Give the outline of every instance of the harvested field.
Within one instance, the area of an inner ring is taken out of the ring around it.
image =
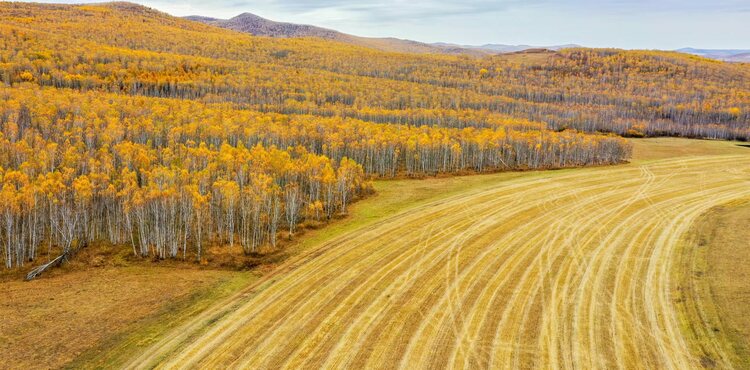
[[[360,227],[337,234],[300,254],[254,285],[181,325],[123,365],[133,368],[161,367],[330,368],[616,368],[699,368],[703,366],[732,367],[720,357],[706,361],[687,333],[676,308],[679,293],[673,277],[681,259],[676,258],[694,221],[714,206],[750,196],[750,151],[731,143],[659,139],[637,141],[635,163],[621,166],[532,173],[479,176],[474,180],[434,180],[453,184],[464,181],[462,191],[449,191],[442,199],[420,202],[397,214],[362,223]],[[698,146],[672,156],[666,153],[681,144]],[[403,186],[407,182],[391,182],[379,187]]]

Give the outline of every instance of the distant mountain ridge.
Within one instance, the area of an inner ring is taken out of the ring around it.
[[[750,62],[750,49],[705,49],[687,48],[684,48],[676,50],[678,52],[696,55],[708,58],[713,59],[731,62]]]
[[[243,13],[230,19],[222,19],[200,16],[191,16],[183,17],[186,19],[259,36],[264,36],[282,38],[305,37],[313,37],[337,41],[384,51],[421,53],[436,54],[458,54],[483,55],[510,53],[544,49],[553,50],[581,46],[573,44],[550,46],[487,44],[479,46],[473,45],[462,45],[447,43],[426,43],[410,40],[394,38],[376,38],[355,36],[334,30],[316,26],[283,22],[276,22],[251,13]]]
[[[484,50],[499,53],[512,53],[525,51],[535,49],[543,49],[555,51],[567,48],[579,48],[583,46],[574,44],[544,46],[522,45],[495,44],[473,45],[463,45],[447,43],[433,43],[432,45],[443,47],[452,47],[468,49]]]
[[[488,54],[483,51],[450,47],[442,47],[416,41],[393,38],[380,38],[360,37],[321,27],[316,26],[273,21],[250,13],[244,13],[230,19],[221,19],[199,16],[187,16],[186,19],[254,35],[280,38],[303,37],[313,37],[337,41],[384,51],[441,54],[457,54],[461,53],[474,54]]]

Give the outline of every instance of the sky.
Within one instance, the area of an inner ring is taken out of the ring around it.
[[[502,44],[524,44],[540,46],[567,44],[571,43],[591,47],[614,47],[632,49],[675,49],[685,47],[720,49],[750,49],[750,0],[474,0],[452,1],[424,0],[384,0],[380,1],[330,0],[137,0],[133,1],[177,16],[200,15],[227,19],[246,11],[277,21],[317,25],[360,36],[381,37],[395,37],[427,42],[444,42],[474,45],[491,43]],[[38,0],[44,2],[66,3],[72,1]],[[79,0],[74,2],[100,2],[103,0]]]

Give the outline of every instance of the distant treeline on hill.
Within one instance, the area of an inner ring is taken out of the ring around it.
[[[237,244],[250,254],[263,245],[274,245],[283,228],[290,236],[304,220],[323,220],[346,211],[348,202],[369,192],[368,178],[459,172],[554,168],[621,163],[630,157],[630,145],[619,136],[672,135],[713,138],[748,139],[750,73],[746,65],[730,65],[673,53],[578,49],[536,54],[486,57],[387,53],[318,39],[274,39],[255,37],[170,16],[133,4],[57,5],[2,3],[0,7],[0,146],[0,240],[6,267],[14,267],[37,258],[41,244],[56,245],[66,253],[75,246],[100,240],[130,244],[135,254],[199,259],[206,242]]]

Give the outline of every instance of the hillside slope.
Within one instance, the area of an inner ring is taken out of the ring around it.
[[[750,135],[750,65],[723,63],[681,53],[606,49],[568,49],[552,52],[489,56],[482,58],[436,54],[388,53],[338,42],[307,38],[259,38],[178,18],[127,3],[92,6],[37,5],[2,3],[1,23],[9,44],[0,80],[12,84],[31,79],[35,84],[231,103],[246,108],[283,113],[296,113],[355,118],[378,123],[399,123],[421,126],[490,127],[525,119],[558,131],[567,128],[590,132],[611,132],[630,136],[671,135],[712,138],[747,139]],[[28,39],[13,35],[13,29],[22,29]],[[18,53],[22,50],[41,51],[40,55]]]

